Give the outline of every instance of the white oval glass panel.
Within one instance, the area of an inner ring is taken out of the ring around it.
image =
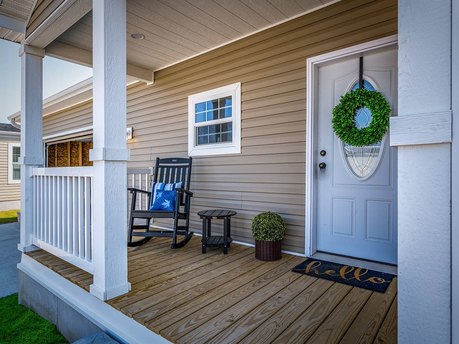
[[[371,177],[377,169],[382,153],[384,146],[382,141],[369,146],[365,146],[361,147],[353,146],[341,141],[342,143],[343,154],[345,162],[352,174],[359,179],[367,179]],[[357,110],[355,114],[355,124],[358,129],[362,129],[367,127],[371,124],[372,118],[372,113],[368,108],[364,107]],[[373,91],[376,89],[368,80],[364,80],[364,88]],[[353,85],[352,90],[359,88],[359,83],[357,82]]]

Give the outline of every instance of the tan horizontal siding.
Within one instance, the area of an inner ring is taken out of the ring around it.
[[[88,102],[86,103],[66,110],[61,112],[57,113],[44,117],[43,122],[43,135],[45,136],[57,134],[67,132],[65,131],[73,130],[92,125],[92,102]]]
[[[238,212],[232,223],[232,233],[235,240],[253,243],[250,227],[252,218],[260,212],[269,210],[280,213],[287,223],[288,230],[283,245],[284,249],[300,253],[304,252],[305,212],[306,77],[306,58],[397,33],[397,2],[392,0],[354,0],[343,1],[184,62],[156,72],[154,85],[139,84],[128,89],[128,126],[134,127],[134,138],[129,145],[131,152],[130,167],[151,167],[156,157],[187,156],[187,99],[189,95],[236,82],[242,82],[242,154],[234,155],[195,158],[191,187],[195,195],[192,202],[192,229],[200,232],[201,223],[195,212],[207,208],[231,208]],[[45,129],[47,133],[72,129],[77,126],[91,125],[91,109],[89,104],[45,119]]]
[[[15,201],[20,200],[20,184],[18,183],[12,184],[8,184],[8,142],[0,142],[0,202],[11,201]]]

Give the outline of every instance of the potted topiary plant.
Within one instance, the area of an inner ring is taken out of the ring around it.
[[[259,213],[253,220],[252,225],[252,233],[255,240],[255,255],[257,259],[265,261],[271,261],[281,259],[281,242],[284,237],[286,228],[282,217],[276,213],[270,212]]]

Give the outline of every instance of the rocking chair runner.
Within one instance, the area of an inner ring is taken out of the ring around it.
[[[193,235],[189,230],[190,203],[193,193],[189,191],[191,172],[192,158],[167,158],[163,159],[157,158],[154,172],[153,187],[152,192],[134,188],[128,188],[132,195],[131,209],[129,219],[129,229],[128,246],[132,247],[142,245],[147,242],[153,237],[172,237],[172,241],[171,248],[178,248],[182,247],[190,240]],[[172,184],[181,182],[181,187],[175,189],[176,193],[175,206],[172,210],[140,210],[136,209],[137,193],[143,193],[148,195],[148,206],[150,207],[155,201],[154,196],[155,185],[159,183]],[[173,230],[150,230],[150,221],[156,218],[169,218],[173,219]],[[135,219],[141,219],[145,220],[145,224],[135,224]],[[177,236],[181,235],[186,237],[177,243]],[[144,237],[134,242],[133,237]],[[178,224],[180,220],[183,224]]]

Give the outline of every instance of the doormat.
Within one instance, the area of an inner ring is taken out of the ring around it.
[[[309,258],[292,269],[292,271],[324,279],[353,286],[379,292],[384,293],[391,282],[395,275],[376,271],[358,267],[329,262],[317,259]]]

